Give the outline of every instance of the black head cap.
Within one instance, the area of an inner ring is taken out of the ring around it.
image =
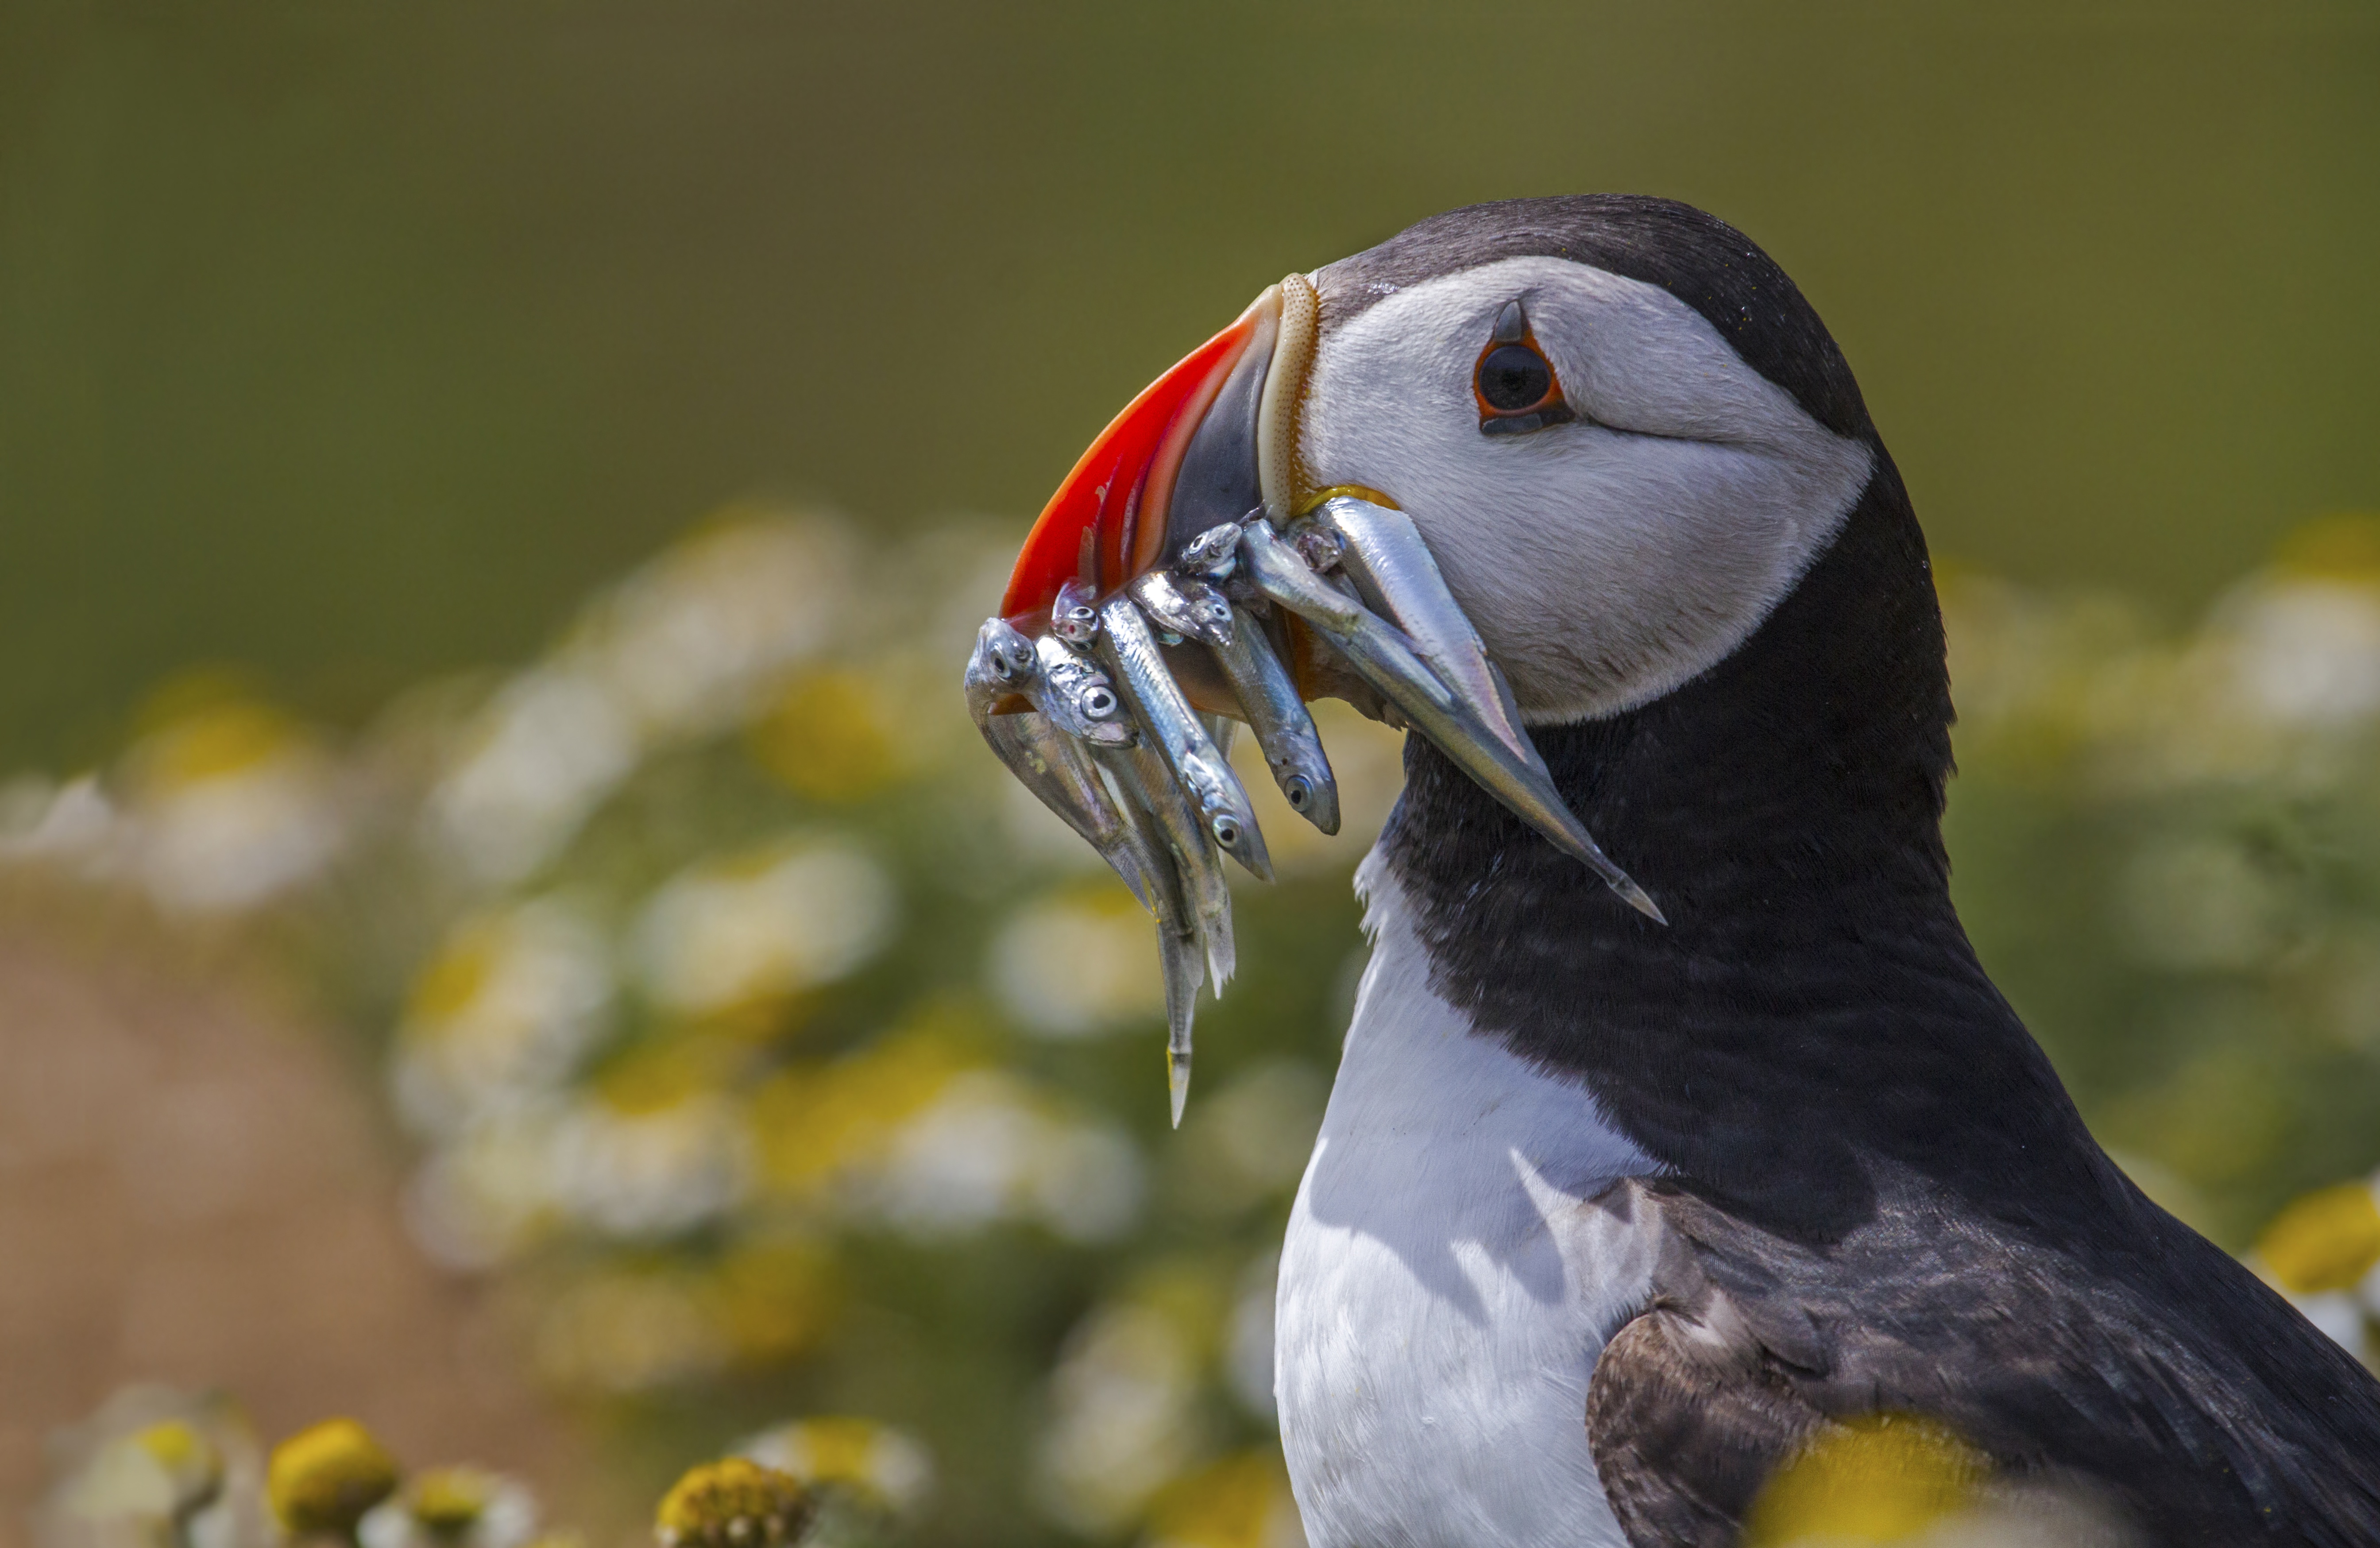
[[[1330,264],[1318,274],[1325,327],[1355,316],[1387,295],[1438,276],[1514,257],[1556,257],[1659,286],[1704,316],[1751,367],[1789,392],[1815,421],[1839,434],[1873,441],[1874,430],[1850,368],[1821,320],[1791,279],[1759,247],[1727,223],[1685,203],[1642,195],[1592,194],[1503,201],[1462,208],[1426,219],[1366,251]]]

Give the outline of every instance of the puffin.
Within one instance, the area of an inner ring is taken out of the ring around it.
[[[1755,243],[1710,213],[1658,197],[1592,195],[1489,202],[1427,218],[1370,250],[1283,281],[1132,402],[1077,463],[1036,524],[966,673],[977,724],[1012,770],[1103,853],[1154,915],[1164,953],[1177,1121],[1190,1058],[1190,996],[1232,970],[1225,858],[1261,876],[1269,860],[1227,751],[1244,727],[1301,815],[1335,828],[1336,795],[1303,703],[1333,695],[1406,730],[1404,790],[1355,878],[1373,948],[1279,1261],[1275,1375],[1281,1447],[1313,1548],[1645,1548],[1741,1542],[1765,1484],[1831,1436],[1900,1421],[1949,1436],[2002,1488],[2087,1500],[2117,1541],[2205,1545],[2380,1543],[2380,1383],[2248,1269],[2148,1200],[2096,1144],[2044,1054],[1983,969],[1952,905],[1941,831],[1954,716],[1933,574],[1912,502],[1840,349],[1801,291]]]

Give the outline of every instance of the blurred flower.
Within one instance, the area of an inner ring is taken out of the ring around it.
[[[1038,1449],[1038,1479],[1045,1505],[1061,1524],[1087,1535],[1106,1535],[1128,1524],[1159,1489],[1195,1461],[1205,1439],[1195,1404],[1200,1384],[1195,1347],[1174,1319],[1154,1306],[1127,1302],[1099,1309],[1070,1335],[1050,1384],[1050,1417]]]
[[[273,1535],[264,1503],[261,1461],[253,1434],[236,1408],[221,1398],[195,1398],[160,1387],[131,1387],[117,1393],[89,1420],[55,1438],[53,1481],[34,1516],[35,1537],[42,1548],[263,1548]]]
[[[2380,1208],[2371,1178],[2332,1185],[2298,1197],[2280,1212],[2260,1236],[2246,1261],[2325,1335],[2362,1358],[2370,1352],[2368,1331],[2372,1316],[2380,1315]]]
[[[781,676],[830,640],[848,565],[846,538],[836,522],[733,513],[670,551],[587,608],[574,630],[548,659],[502,687],[480,713],[427,802],[431,832],[474,877],[492,885],[516,881],[547,862],[653,747],[719,731],[737,720]]]
[[[84,774],[60,785],[35,774],[13,778],[0,793],[0,859],[104,863],[119,816],[95,774]]]
[[[399,1109],[416,1131],[427,1136],[453,1135],[472,1119],[512,1109],[561,1085],[600,1034],[613,994],[606,943],[589,921],[563,901],[548,897],[471,918],[455,927],[415,981],[404,1020],[397,1030],[394,1080]]]
[[[650,736],[682,737],[714,732],[742,718],[773,682],[831,642],[849,592],[853,557],[849,537],[839,520],[787,517],[751,507],[732,507],[622,583],[611,596],[591,607],[574,646],[597,664],[616,697]]]
[[[1912,1416],[1885,1414],[1828,1429],[1766,1482],[1745,1519],[1747,1545],[1775,1548],[1787,1544],[1882,1544],[1914,1541],[1927,1530],[1976,1505],[1991,1471],[1987,1460],[1939,1425]]]
[[[723,1368],[728,1363],[728,1343],[699,1274],[682,1267],[605,1268],[578,1278],[552,1296],[538,1319],[533,1351],[540,1372],[564,1389],[629,1393],[679,1382]]]
[[[1294,1188],[1303,1174],[1320,1124],[1330,1083],[1317,1069],[1303,1061],[1270,1058],[1232,1078],[1210,1097],[1194,1104],[1173,1153],[1170,1184],[1184,1208],[1203,1215],[1229,1215]]]
[[[769,1079],[755,1091],[748,1113],[766,1185],[779,1198],[821,1202],[844,1175],[888,1154],[901,1126],[927,1108],[956,1075],[978,1063],[950,1033],[930,1025],[896,1033],[829,1064],[792,1066]]]
[[[662,1548],[780,1548],[799,1539],[816,1509],[814,1496],[794,1477],[744,1457],[732,1457],[689,1469],[669,1492],[656,1514],[656,1537]]]
[[[1305,1548],[1305,1539],[1283,1464],[1276,1448],[1268,1447],[1234,1453],[1166,1486],[1150,1509],[1146,1548]]]
[[[2277,577],[2236,594],[2220,621],[2234,639],[2233,655],[2240,693],[2264,714],[2283,722],[2331,726],[2364,719],[2380,711],[2380,588],[2368,583]]]
[[[370,1432],[352,1419],[333,1419],[317,1424],[280,1443],[272,1450],[267,1473],[268,1496],[276,1518],[292,1535],[352,1539],[363,1515],[395,1490],[400,1477],[396,1463]]]
[[[429,797],[425,811],[435,837],[477,879],[492,884],[515,881],[535,871],[570,836],[634,765],[639,753],[633,721],[598,678],[579,665],[555,664],[532,668],[501,688],[469,728],[460,755]]]
[[[369,1511],[357,1529],[360,1548],[522,1548],[534,1535],[537,1520],[536,1502],[525,1484],[504,1475],[471,1467],[445,1467],[416,1474],[395,1497]]]
[[[1142,1168],[1131,1142],[1111,1125],[1078,1116],[1014,1077],[984,1067],[951,1031],[964,1018],[930,1010],[917,1027],[828,1065],[793,1067],[770,1079],[755,1094],[750,1115],[767,1185],[778,1197],[830,1205],[850,1219],[880,1224],[921,1239],[947,1238],[1011,1219],[1034,1219],[1070,1240],[1106,1240],[1131,1225],[1142,1200]]]
[[[1208,1425],[1198,1402],[1222,1312],[1220,1287],[1204,1267],[1178,1262],[1143,1273],[1128,1295],[1096,1309],[1070,1334],[1050,1383],[1050,1414],[1038,1450],[1038,1482],[1045,1505],[1060,1523],[1085,1534],[1108,1534],[1132,1522],[1166,1482],[1179,1477],[1209,1449]]]
[[[735,1363],[746,1368],[772,1366],[809,1351],[827,1334],[841,1309],[842,1290],[832,1251],[821,1240],[780,1237],[739,1242],[719,1262],[712,1280],[713,1314]]]
[[[2282,1288],[2296,1295],[2352,1288],[2380,1262],[2380,1206],[2368,1181],[2355,1181],[2331,1186],[2300,1197],[2278,1213],[2256,1242],[2255,1255]]]
[[[747,1152],[735,1104],[723,1093],[695,1090],[656,1105],[623,1109],[603,1099],[576,1103],[559,1115],[552,1131],[550,1187],[554,1202],[573,1218],[610,1236],[638,1238],[668,1235],[717,1217],[732,1209],[742,1197],[748,1179]]]
[[[126,855],[136,876],[160,906],[181,912],[208,913],[248,909],[315,875],[337,851],[345,834],[334,765],[326,751],[283,713],[260,701],[235,695],[176,711],[142,737],[127,757],[123,771]]]
[[[922,1505],[934,1482],[931,1457],[920,1441],[902,1431],[864,1418],[821,1417],[783,1422],[749,1438],[735,1448],[739,1455],[791,1476],[815,1491],[848,1493],[868,1507],[898,1517],[911,1516]]]
[[[903,738],[908,716],[893,714],[885,676],[846,668],[820,668],[795,678],[749,733],[758,760],[796,794],[821,802],[846,802],[865,798],[901,775],[908,760]]]
[[[552,1183],[553,1134],[561,1103],[552,1099],[503,1118],[473,1124],[433,1150],[417,1170],[403,1197],[407,1223],[417,1243],[435,1260],[454,1269],[477,1270],[492,1267],[528,1248],[559,1213]]]
[[[1102,883],[1072,888],[1026,907],[995,936],[990,951],[990,978],[1002,1006],[1023,1028],[1048,1037],[1075,1038],[1094,1035],[1162,1014],[1164,989],[1150,919],[1120,884]]]
[[[666,884],[648,904],[635,932],[635,949],[644,980],[656,1003],[680,1015],[699,1016],[785,995],[844,977],[883,946],[895,920],[893,885],[869,854],[847,840],[820,836],[774,842],[734,858],[700,861]]]
[[[929,1104],[893,1132],[874,1164],[855,1170],[845,1182],[853,1212],[924,1240],[963,1234],[1007,1218],[1035,1219],[1066,1239],[1089,1242],[1113,1238],[1135,1223],[1143,1191],[1140,1160],[1129,1140],[1111,1125],[1077,1119],[1005,1073],[981,1069],[953,1078]]]
[[[551,1295],[537,1322],[534,1356],[543,1375],[565,1389],[617,1393],[646,1390],[732,1369],[760,1370],[809,1351],[832,1326],[842,1300],[833,1256],[824,1244],[808,1237],[740,1240],[707,1262],[684,1257],[606,1264],[575,1274]]]

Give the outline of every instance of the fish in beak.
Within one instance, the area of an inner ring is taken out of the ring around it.
[[[1415,524],[1379,490],[1305,488],[1296,455],[1296,418],[1319,326],[1318,297],[1304,275],[1290,275],[1143,392],[1097,437],[1044,509],[1021,551],[998,616],[985,623],[965,676],[969,709],[990,747],[1029,789],[1096,848],[1155,918],[1167,976],[1171,1110],[1178,1126],[1190,1079],[1192,1002],[1202,976],[1221,991],[1233,954],[1221,856],[1270,881],[1269,858],[1245,790],[1226,757],[1233,725],[1246,725],[1290,807],[1327,834],[1339,827],[1338,789],[1305,701],[1337,696],[1419,733],[1557,847],[1588,867],[1633,908],[1662,922],[1653,900],[1608,858],[1562,799],[1524,726],[1502,675],[1452,595]]]

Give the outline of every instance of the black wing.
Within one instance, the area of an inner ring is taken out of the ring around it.
[[[2075,1481],[2127,1515],[2151,1542],[2180,1545],[2300,1544],[2335,1548],[2380,1543],[2380,1383],[2239,1264],[2131,1192],[2132,1218],[2111,1222],[2107,1241],[2080,1249],[2052,1247],[1928,1197],[1886,1188],[1876,1218],[1841,1241],[1815,1247],[1785,1241],[1742,1223],[1682,1182],[1624,1183],[1636,1196],[1613,1205],[1656,1212],[1663,1237],[1654,1297],[1609,1343],[1589,1385],[1587,1433],[1610,1504],[1636,1548],[1715,1548],[1732,1543],[1765,1479],[1826,1426],[1866,1414],[1906,1412],[1945,1422],[2012,1479]]]

